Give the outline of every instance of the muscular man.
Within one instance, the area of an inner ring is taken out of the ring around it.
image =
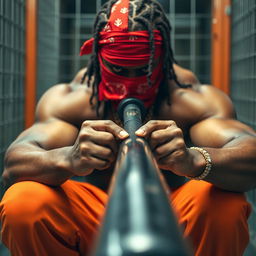
[[[172,191],[170,199],[184,233],[191,243],[195,256],[241,256],[249,241],[247,221],[250,211],[250,206],[247,202],[243,193],[255,187],[256,165],[256,140],[255,133],[252,129],[236,120],[232,104],[228,97],[212,86],[200,85],[194,74],[175,65],[170,44],[170,25],[160,5],[154,0],[112,0],[103,6],[96,19],[93,39],[86,42],[82,49],[82,54],[92,53],[86,72],[82,70],[70,84],[62,84],[54,86],[44,94],[38,105],[36,113],[37,120],[34,125],[20,134],[7,151],[3,176],[7,189],[0,206],[2,230],[2,240],[14,256],[21,255],[86,255],[91,247],[93,236],[99,225],[108,197],[106,192],[120,142],[129,136],[120,125],[115,113],[116,107],[121,99],[128,97],[137,97],[143,101],[148,110],[146,122],[137,132],[138,136],[145,137],[151,147],[159,166],[162,170]],[[85,176],[85,182],[79,182],[69,179],[74,176]],[[79,83],[82,77],[84,84]]]

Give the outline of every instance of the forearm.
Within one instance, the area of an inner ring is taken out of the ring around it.
[[[44,150],[38,147],[31,144],[27,144],[21,146],[15,145],[8,150],[6,154],[5,161],[5,168],[3,173],[3,177],[4,185],[7,187],[17,182],[27,180],[31,180],[46,184],[48,185],[57,186],[63,183],[68,179],[73,176],[71,169],[66,158],[68,147],[66,147],[50,150]]]
[[[230,143],[226,144],[223,148],[210,148],[204,147],[209,153],[211,157],[212,161],[212,168],[209,174],[205,179],[207,181],[217,186],[226,190],[237,192],[244,192],[256,187],[256,140],[252,137],[248,137],[248,138],[240,140],[239,139],[235,140]]]

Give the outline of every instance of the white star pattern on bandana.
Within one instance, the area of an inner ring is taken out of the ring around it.
[[[121,19],[119,19],[119,18],[115,20],[114,25],[118,27],[122,25],[122,23],[123,23]]]
[[[111,14],[112,13],[115,11],[116,11],[117,6],[115,5],[114,5],[111,10]]]
[[[124,7],[125,8],[121,8],[120,12],[124,14],[128,12],[128,8]]]
[[[108,32],[112,31],[111,30],[110,25],[108,24],[104,27],[103,31]]]

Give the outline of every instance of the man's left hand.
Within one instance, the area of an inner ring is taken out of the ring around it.
[[[151,120],[137,130],[136,133],[137,136],[143,137],[147,140],[156,159],[158,163],[159,168],[167,170],[170,170],[178,175],[183,176],[195,176],[195,168],[196,170],[195,163],[196,152],[190,152],[194,150],[188,149],[185,143],[182,130],[178,127],[174,121],[170,120],[166,121],[167,120]]]

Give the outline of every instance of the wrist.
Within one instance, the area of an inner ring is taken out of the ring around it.
[[[72,146],[68,147],[63,148],[64,152],[63,154],[63,158],[60,159],[59,163],[62,169],[73,176],[86,176],[92,173],[94,169],[89,169],[87,165],[88,165],[87,161],[81,159],[80,154],[79,156],[75,150],[75,153]]]
[[[212,163],[210,155],[205,149],[198,147],[192,147],[188,150],[190,150],[190,152],[193,156],[193,164],[192,173],[187,176],[186,177],[190,179],[201,180],[205,179],[209,174],[211,170],[212,166]]]
[[[47,152],[51,155],[51,159],[52,165],[54,168],[54,169],[59,171],[59,175],[65,177],[66,175],[67,179],[73,176],[74,176],[74,174],[72,170],[72,167],[70,163],[68,155],[69,155],[69,147],[64,147],[62,148],[54,149]]]

